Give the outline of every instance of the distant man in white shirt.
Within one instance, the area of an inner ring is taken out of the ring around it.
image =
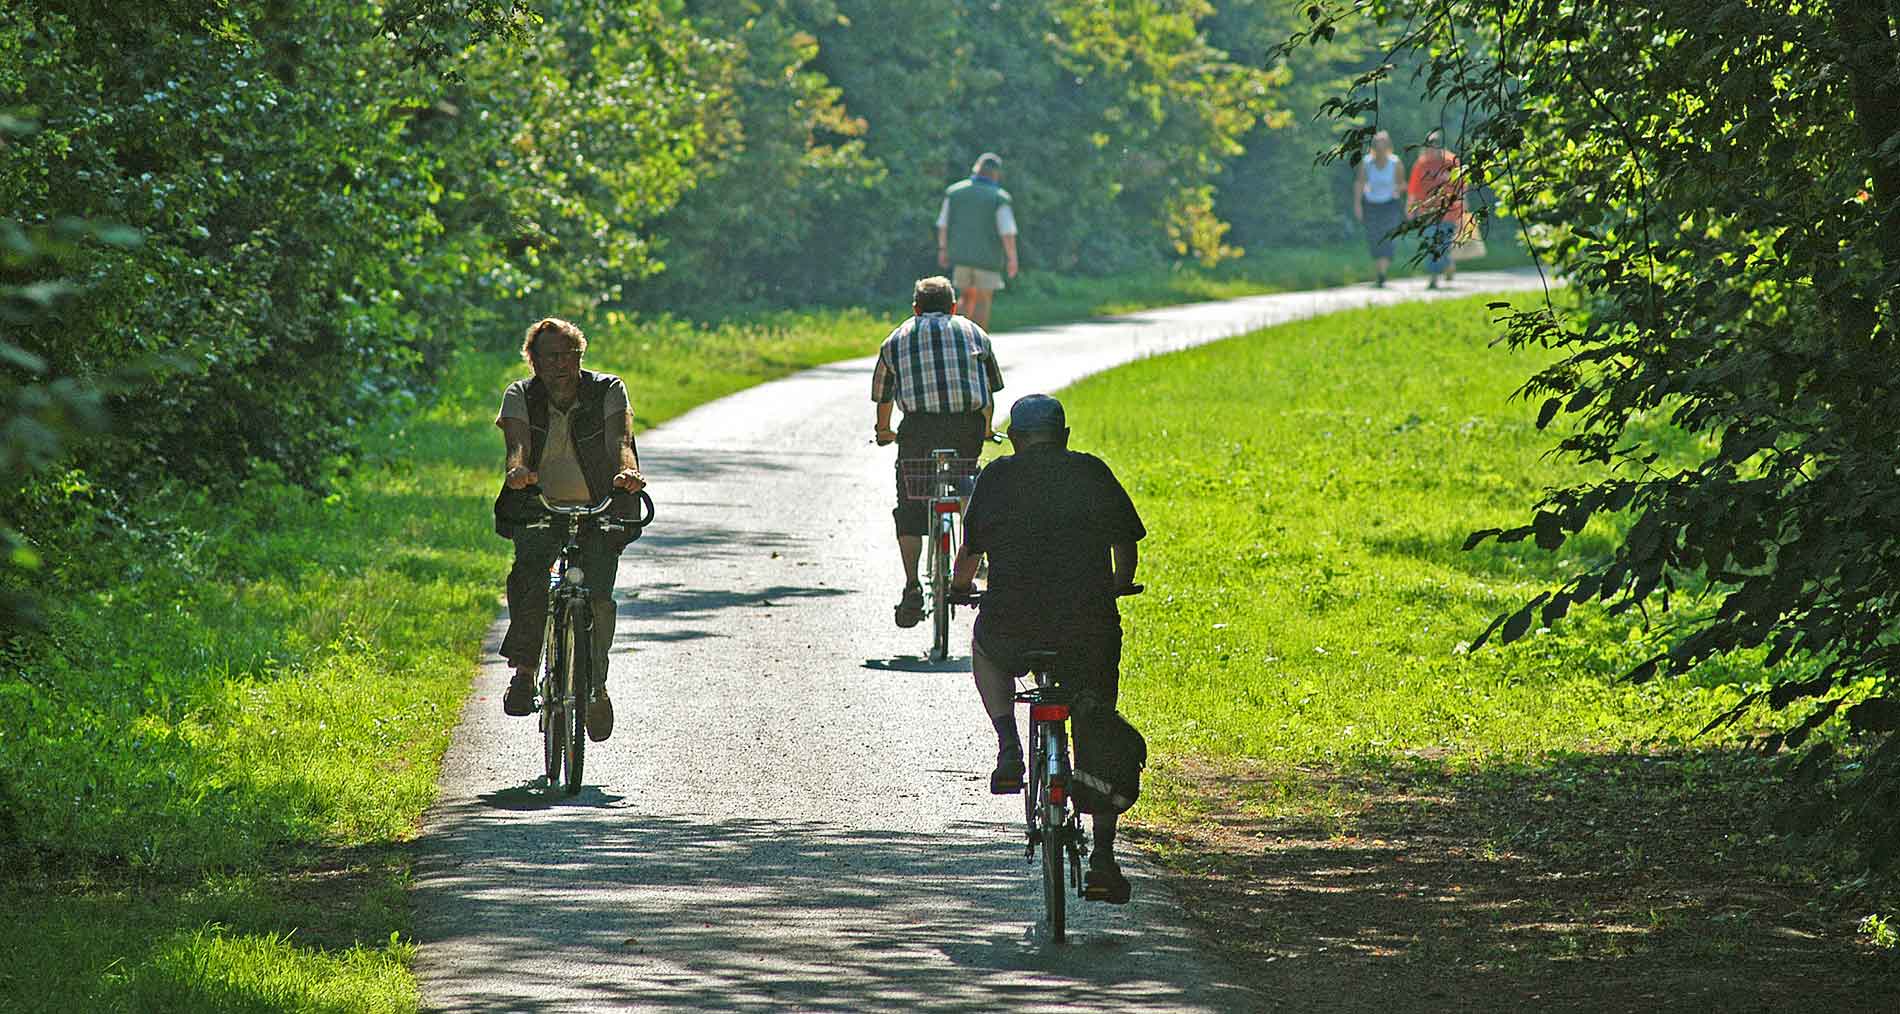
[[[951,280],[961,296],[957,311],[987,331],[995,291],[1005,288],[1005,276],[1012,279],[1018,275],[1017,230],[1009,193],[1000,186],[1001,162],[997,154],[985,152],[973,164],[971,177],[947,188],[937,222],[939,266],[953,270]]]

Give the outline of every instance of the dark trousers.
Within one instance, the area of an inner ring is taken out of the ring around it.
[[[1023,631],[1000,631],[980,611],[973,628],[973,653],[982,656],[983,668],[993,667],[1011,679],[1029,671],[1023,653],[1034,650],[1058,651],[1056,681],[1079,696],[1091,696],[1095,704],[1113,707],[1118,703],[1119,671],[1123,641],[1119,618],[1111,613],[1089,620],[1054,625],[1033,635]]]
[[[499,652],[514,668],[535,667],[542,653],[549,600],[548,571],[564,543],[564,528],[558,524],[550,529],[520,529],[514,538],[514,561],[505,586],[510,622]],[[590,527],[583,527],[579,539],[579,565],[583,568],[594,620],[594,672],[597,682],[605,682],[608,650],[612,643],[616,611],[612,596],[621,541],[605,537]]]
[[[954,448],[960,457],[975,459],[980,455],[985,435],[984,417],[981,412],[960,413],[905,413],[897,430],[897,456],[899,460],[928,458],[933,449]],[[901,464],[897,472],[896,488],[897,502],[893,514],[897,535],[923,536],[930,532],[927,503],[907,498]]]

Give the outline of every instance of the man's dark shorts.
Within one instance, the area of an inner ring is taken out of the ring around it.
[[[984,417],[980,412],[962,413],[905,413],[897,430],[898,461],[928,458],[933,449],[954,448],[960,457],[975,459],[980,455],[985,435]],[[927,504],[907,498],[901,466],[897,470],[896,488],[897,505],[893,512],[897,535],[923,536],[929,533]]]
[[[1118,700],[1119,668],[1122,646],[1122,634],[1119,620],[1112,617],[1077,627],[1053,637],[1034,637],[998,632],[979,614],[973,633],[974,648],[1007,673],[1019,676],[1029,669],[1022,659],[1025,652],[1036,650],[1055,650],[1058,654],[1056,680],[1079,695],[1090,694],[1098,704],[1114,707]]]

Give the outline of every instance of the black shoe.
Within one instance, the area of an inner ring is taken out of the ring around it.
[[[1128,904],[1133,890],[1117,864],[1110,860],[1099,865],[1092,862],[1085,875],[1084,898],[1093,901],[1102,901],[1116,905]]]
[[[899,628],[909,628],[917,626],[924,618],[924,608],[923,592],[920,585],[909,585],[904,589],[900,603],[895,608],[895,622]]]
[[[1438,279],[1435,277],[1430,280],[1427,286],[1427,289],[1435,290],[1439,288],[1439,284]]]
[[[1006,749],[999,752],[997,764],[990,777],[990,792],[996,795],[1005,795],[1018,793],[1023,790],[1025,769],[1022,753],[1019,748],[1015,750]]]
[[[585,727],[590,740],[596,742],[604,741],[610,737],[614,724],[614,713],[612,703],[604,686],[598,686],[594,689],[585,714]]]
[[[525,716],[535,712],[534,702],[535,690],[532,674],[525,670],[516,670],[509,687],[504,696],[503,709],[505,715],[515,717]]]
[[[1386,280],[1384,276],[1380,276],[1373,282],[1373,287],[1378,288],[1384,288],[1386,284]]]

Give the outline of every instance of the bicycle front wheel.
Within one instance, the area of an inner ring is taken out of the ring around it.
[[[567,795],[577,794],[582,786],[586,740],[585,719],[591,688],[589,679],[592,659],[592,613],[588,603],[581,595],[569,599],[567,611],[565,654],[566,660],[561,689],[564,711],[562,717],[565,728],[565,778],[563,788]]]
[[[544,740],[544,765],[547,787],[551,790],[559,784],[565,758],[567,725],[561,705],[562,676],[566,667],[565,639],[566,635],[565,624],[559,609],[551,610],[544,643],[545,667],[541,684],[541,708],[540,719]]]

